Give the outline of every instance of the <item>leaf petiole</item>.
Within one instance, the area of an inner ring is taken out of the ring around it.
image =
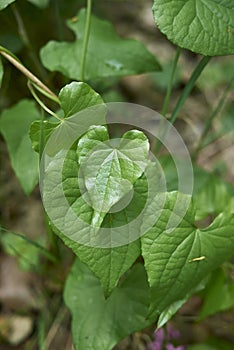
[[[201,74],[204,69],[211,59],[211,57],[209,56],[204,56],[199,62],[192,74],[185,88],[184,89],[182,94],[176,105],[175,109],[174,109],[170,119],[171,124],[175,124],[174,123],[180,111],[186,100],[193,88],[197,80]]]
[[[42,94],[49,99],[60,105],[60,101],[56,95],[56,97],[50,94],[46,91],[44,90],[39,86],[33,82],[31,80],[31,83],[33,86],[35,88]]]
[[[81,62],[81,66],[80,71],[81,81],[84,81],[85,75],[85,67],[87,50],[89,38],[90,30],[91,18],[92,0],[87,0],[87,11],[85,28],[84,39],[83,47],[82,52]]]
[[[192,90],[197,80],[201,74],[204,69],[211,59],[211,57],[209,56],[204,56],[199,62],[195,69],[194,70],[186,86],[183,91],[181,96],[178,101],[175,107],[169,120],[172,125],[173,125],[179,113],[185,102]],[[160,149],[162,145],[163,141],[167,135],[169,131],[170,127],[167,127],[164,131],[162,137],[162,141],[158,141],[155,148],[154,152],[156,155]]]
[[[166,94],[163,105],[162,112],[161,112],[163,116],[166,116],[168,108],[170,98],[172,90],[172,88],[175,76],[177,66],[181,52],[181,48],[179,47],[177,47],[177,49],[175,57],[173,63],[172,71],[170,77],[169,83],[168,85]]]
[[[63,120],[64,122],[64,119],[60,117],[55,113],[48,108],[40,99],[35,92],[32,84],[29,80],[27,85],[32,95],[39,105],[49,114],[53,116],[57,119],[62,122]]]

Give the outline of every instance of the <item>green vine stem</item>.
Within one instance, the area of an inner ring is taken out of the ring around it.
[[[82,51],[81,64],[80,73],[81,81],[84,81],[85,75],[85,67],[87,51],[89,38],[90,30],[91,18],[92,0],[87,0],[87,12],[85,28],[84,41]]]
[[[201,74],[204,69],[211,59],[211,57],[209,56],[204,56],[199,62],[195,69],[194,70],[186,86],[183,91],[181,96],[178,101],[173,111],[170,119],[169,120],[172,125],[173,125],[180,111],[189,95],[193,88],[197,80]],[[159,151],[162,145],[163,141],[158,141],[154,149],[154,153],[157,154]],[[164,140],[168,132],[170,127],[167,127],[164,131],[161,140]]]
[[[0,54],[4,57],[20,71],[33,83],[42,90],[46,93],[46,96],[55,102],[59,104],[60,104],[58,97],[43,83],[32,73],[20,62],[18,58],[9,51],[3,47],[1,45],[0,48]]]
[[[171,116],[170,121],[173,125],[180,111],[186,100],[193,88],[197,80],[201,74],[204,69],[211,59],[211,57],[209,56],[204,56],[199,62],[192,74],[188,82],[185,87],[181,96],[177,103],[177,104]]]
[[[31,93],[34,98],[43,109],[49,114],[53,116],[57,119],[62,122],[63,120],[64,122],[64,119],[59,117],[59,116],[49,109],[40,99],[35,92],[33,88],[32,82],[28,81],[28,87]]]
[[[204,129],[201,135],[194,153],[193,158],[195,161],[197,157],[199,152],[203,146],[204,139],[205,139],[209,131],[213,121],[218,114],[219,114],[223,107],[226,100],[227,96],[233,85],[234,81],[234,75],[226,87],[215,109],[214,110],[206,120]]]
[[[172,90],[173,82],[174,82],[175,74],[178,62],[181,52],[181,48],[179,47],[177,47],[175,58],[174,58],[172,70],[166,94],[163,105],[162,112],[161,112],[163,116],[166,116],[168,109],[168,107]]]

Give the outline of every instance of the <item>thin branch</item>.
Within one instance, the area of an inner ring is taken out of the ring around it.
[[[179,100],[178,101],[176,106],[173,112],[169,121],[172,123],[173,125],[180,111],[186,100],[193,88],[197,80],[201,74],[204,69],[211,59],[212,58],[208,56],[204,56],[200,61],[193,72]]]
[[[179,113],[185,102],[192,90],[197,80],[206,66],[210,61],[212,57],[206,56],[204,56],[199,62],[197,66],[195,68],[192,74],[177,103],[175,107],[169,120],[169,122],[173,125],[177,118]],[[155,154],[158,153],[163,143],[163,141],[167,135],[170,129],[170,125],[168,125],[163,132],[162,139],[162,141],[158,141],[154,150]]]
[[[85,75],[85,67],[87,50],[89,38],[90,30],[91,18],[92,0],[87,0],[87,11],[85,29],[84,40],[82,52],[81,63],[80,73],[81,81],[84,81]]]
[[[38,86],[40,88],[49,94],[53,99],[55,101],[59,103],[58,97],[44,84],[32,73],[13,55],[11,53],[7,52],[7,50],[0,46],[0,54],[3,56],[19,70],[32,82]]]

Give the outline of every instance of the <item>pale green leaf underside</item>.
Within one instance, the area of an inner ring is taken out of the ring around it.
[[[0,0],[0,10],[4,9],[5,8],[10,4],[16,0]]]
[[[153,55],[138,41],[129,39],[121,39],[116,33],[112,25],[106,21],[100,20],[92,14],[91,21],[91,26],[85,68],[85,78],[86,80],[99,78],[130,75],[133,74],[139,74],[151,71],[156,71],[160,69],[159,63]],[[84,37],[86,14],[86,10],[81,10],[77,16],[77,20],[73,20],[68,21],[68,26],[75,34],[77,39],[73,43],[50,41],[41,51],[41,58],[45,67],[52,71],[58,71],[72,79],[81,80],[80,68]]]
[[[234,53],[234,8],[232,0],[171,0],[167,1],[163,0],[154,0],[153,11],[155,20],[161,32],[165,34],[173,43],[181,47],[207,56],[228,55]]]
[[[49,2],[49,0],[28,0],[28,1],[37,6],[41,8],[43,8],[47,6]],[[2,10],[12,3],[16,1],[17,0],[0,0],[0,10]]]
[[[157,225],[153,227],[141,238],[143,255],[152,293],[152,302],[151,311],[156,309],[160,312],[176,301],[183,298],[210,272],[226,260],[233,254],[234,246],[234,237],[233,233],[234,219],[234,214],[220,214],[208,228],[204,229],[197,229],[194,225],[194,216],[195,214],[191,206],[178,227],[169,233],[165,233],[166,225],[173,209],[177,195],[176,191],[168,194],[163,212],[157,223]]]
[[[144,268],[138,264],[134,266],[123,283],[115,289],[112,295],[106,301],[99,281],[87,267],[79,261],[77,259],[70,272],[65,286],[64,299],[73,316],[72,323],[73,342],[76,350],[110,350],[122,339],[127,335],[146,327],[149,323],[146,319],[148,309],[149,297],[149,289]]]
[[[0,130],[6,141],[11,161],[12,166],[21,185],[25,193],[28,194],[33,190],[38,180],[38,156],[32,148],[28,133],[29,127],[32,122],[40,118],[40,114],[33,102],[28,100],[23,100],[16,105],[4,111],[1,116],[0,121]]]

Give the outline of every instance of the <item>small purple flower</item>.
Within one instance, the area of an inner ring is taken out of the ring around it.
[[[147,349],[150,350],[164,350],[162,349],[171,350],[183,350],[187,349],[182,345],[176,346],[169,342],[171,341],[179,338],[180,336],[180,332],[176,329],[175,329],[169,324],[167,324],[166,329],[166,330],[162,328],[158,329],[154,332],[153,341],[147,345]]]
[[[154,340],[155,340],[160,343],[162,344],[165,336],[165,333],[163,328],[161,328],[157,329],[154,333]]]
[[[159,328],[161,329],[157,329],[154,333],[154,338],[153,342],[149,344],[149,350],[161,350],[162,348],[165,335],[164,330],[163,328]]]
[[[185,350],[185,347],[182,345],[175,347],[173,344],[169,343],[167,344],[166,345],[166,350]]]
[[[179,330],[178,330],[174,328],[169,324],[167,324],[167,339],[169,340],[178,339],[180,337],[180,333]]]

